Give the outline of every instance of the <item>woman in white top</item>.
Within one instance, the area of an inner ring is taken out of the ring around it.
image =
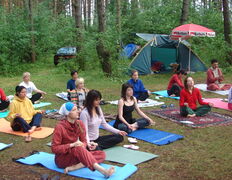
[[[38,89],[37,88],[34,83],[30,81],[30,73],[28,72],[24,72],[23,75],[23,82],[22,82],[18,85],[23,86],[26,88],[27,92],[27,97],[31,100],[33,104],[41,98],[41,96],[46,94],[47,93],[43,91]],[[37,93],[33,94],[32,93],[34,92],[33,91]]]
[[[88,143],[91,142],[97,143],[99,149],[106,149],[114,146],[119,143],[123,141],[123,136],[127,135],[128,134],[124,131],[123,131],[116,129],[108,124],[105,120],[104,116],[99,104],[100,104],[101,96],[100,92],[96,90],[90,90],[86,98],[85,108],[82,111],[80,115],[80,119],[83,123],[85,125],[86,133],[86,138]],[[99,134],[99,130],[100,124],[106,130],[111,132],[115,134],[100,136]]]

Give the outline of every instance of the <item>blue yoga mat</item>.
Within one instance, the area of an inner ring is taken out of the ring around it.
[[[34,106],[33,104],[34,108],[38,108],[48,106],[52,104],[49,102],[41,102],[38,104],[34,104]]]
[[[184,136],[167,132],[153,129],[145,128],[144,129],[140,129],[133,132],[129,134],[128,135],[128,136],[136,138],[147,142],[161,146],[161,145],[165,145],[184,138]],[[115,122],[115,120],[113,120],[107,123],[112,126]],[[100,127],[101,129],[105,129],[101,126]]]
[[[8,116],[9,112],[10,111],[5,111],[7,112],[0,112],[0,118],[4,118]]]
[[[34,106],[33,104],[34,108],[38,108],[50,105],[52,104],[49,102],[41,102],[38,104],[34,104]],[[10,111],[5,111],[7,112],[0,112],[0,118],[4,118],[8,116],[9,112]]]
[[[137,167],[133,165],[129,164],[126,164],[126,165],[122,167],[117,166],[113,166],[115,167],[115,173],[109,178],[105,178],[100,172],[96,171],[91,171],[90,169],[86,168],[81,168],[81,169],[69,172],[68,171],[68,175],[84,178],[98,180],[107,180],[105,179],[112,180],[123,180],[127,178],[137,171]],[[54,161],[55,155],[53,154],[48,153],[44,152],[39,152],[37,153],[32,155],[24,158],[21,158],[15,161],[28,165],[31,165],[40,164],[45,167],[51,170],[53,170],[62,173],[64,172],[64,169],[58,168],[55,163]],[[108,169],[108,168],[112,166],[112,165],[105,164],[101,164],[101,166]]]
[[[13,143],[9,144],[0,143],[0,150],[2,150],[6,148],[10,147],[14,144]]]
[[[165,97],[179,100],[181,98],[179,97],[172,97],[167,94],[167,90],[163,90],[161,91],[156,91],[151,93],[153,94],[157,94],[157,95]]]

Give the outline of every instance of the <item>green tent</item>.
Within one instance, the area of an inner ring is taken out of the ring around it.
[[[148,41],[148,42],[139,52],[134,58],[129,66],[129,69],[134,69],[138,70],[139,74],[151,74],[152,72],[151,67],[154,62],[162,62],[164,65],[166,70],[170,70],[171,69],[170,64],[173,63],[177,63],[180,65],[180,69],[183,69],[188,70],[193,72],[202,71],[206,71],[207,69],[205,65],[193,51],[191,50],[190,45],[187,41],[182,41],[180,42],[175,40],[171,40],[169,36],[168,35],[150,34],[139,34],[137,33],[138,36],[143,38],[143,39]]]

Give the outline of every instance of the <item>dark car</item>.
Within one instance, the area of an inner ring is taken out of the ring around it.
[[[60,48],[54,56],[54,64],[56,65],[62,60],[68,60],[76,57],[77,53],[76,47],[64,47]]]

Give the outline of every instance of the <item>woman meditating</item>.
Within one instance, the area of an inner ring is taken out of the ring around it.
[[[167,90],[168,95],[173,97],[177,96],[178,97],[180,96],[180,92],[184,87],[183,82],[182,84],[182,80],[183,76],[187,75],[186,71],[182,70],[179,71],[172,75],[171,79],[170,80],[168,85]]]
[[[106,123],[104,116],[99,104],[102,97],[99,91],[95,90],[90,90],[86,98],[85,108],[82,111],[80,115],[80,120],[84,123],[86,130],[86,138],[88,143],[93,142],[97,143],[99,149],[106,149],[116,145],[117,144],[123,141],[123,136],[127,135],[127,133],[123,131],[118,130]],[[115,133],[113,135],[109,135],[99,136],[99,128],[101,124],[104,128],[104,129],[113,133]]]
[[[179,100],[180,108],[180,112],[181,116],[188,117],[203,116],[207,114],[207,113],[211,111],[211,108],[213,105],[214,104],[210,103],[203,102],[201,94],[198,88],[194,88],[194,81],[192,77],[187,77],[184,81],[184,90],[183,88],[180,94],[180,102]],[[197,101],[202,106],[198,107],[197,106]]]
[[[55,161],[56,165],[60,168],[65,168],[64,173],[68,173],[70,171],[76,170],[85,167],[87,167],[93,171],[97,170],[105,176],[107,177],[111,176],[114,172],[114,167],[110,167],[108,170],[104,168],[98,164],[105,160],[105,152],[101,151],[95,151],[97,144],[92,142],[87,143],[86,137],[86,133],[84,125],[81,121],[76,118],[79,117],[79,112],[77,107],[71,102],[67,102],[60,107],[59,114],[65,115],[65,119],[61,121],[56,125],[53,136],[51,149],[55,156]]]
[[[122,85],[121,96],[121,98],[118,103],[118,115],[114,124],[114,127],[120,130],[125,131],[128,133],[130,133],[140,128],[143,128],[150,125],[155,124],[154,121],[147,116],[142,112],[138,106],[136,98],[133,95],[133,86],[128,83],[126,83]],[[143,118],[139,119],[132,118],[132,113],[134,110]]]
[[[0,88],[0,112],[2,112],[6,111],[6,110],[8,107],[10,103],[3,90],[3,89]]]
[[[89,90],[84,87],[84,79],[82,78],[77,78],[77,80],[75,82],[76,88],[74,90],[70,91],[70,98],[73,103],[77,105],[78,108],[82,110],[84,107],[85,102],[87,94]]]
[[[35,110],[33,106],[31,101],[26,97],[26,88],[23,86],[16,86],[16,93],[13,100],[10,104],[10,108],[9,109],[10,111],[7,117],[7,119],[11,121],[11,126],[14,131],[19,131],[28,132],[28,135],[25,140],[27,142],[31,141],[31,137],[30,134],[34,132],[36,130],[41,130],[40,126],[42,119],[42,113],[44,113],[44,111],[39,110]]]
[[[150,91],[146,89],[145,88],[143,84],[142,80],[139,79],[138,72],[137,70],[132,70],[131,74],[131,78],[127,83],[131,84],[133,87],[133,95],[137,100],[144,101],[149,97],[150,93]]]
[[[47,93],[43,91],[38,89],[37,88],[34,83],[30,81],[30,73],[28,72],[24,72],[23,75],[23,82],[20,83],[19,86],[24,86],[26,88],[27,94],[26,94],[28,98],[32,101],[33,104],[37,101],[43,96],[41,95],[45,95]],[[33,91],[37,92],[36,93],[32,95]]]

